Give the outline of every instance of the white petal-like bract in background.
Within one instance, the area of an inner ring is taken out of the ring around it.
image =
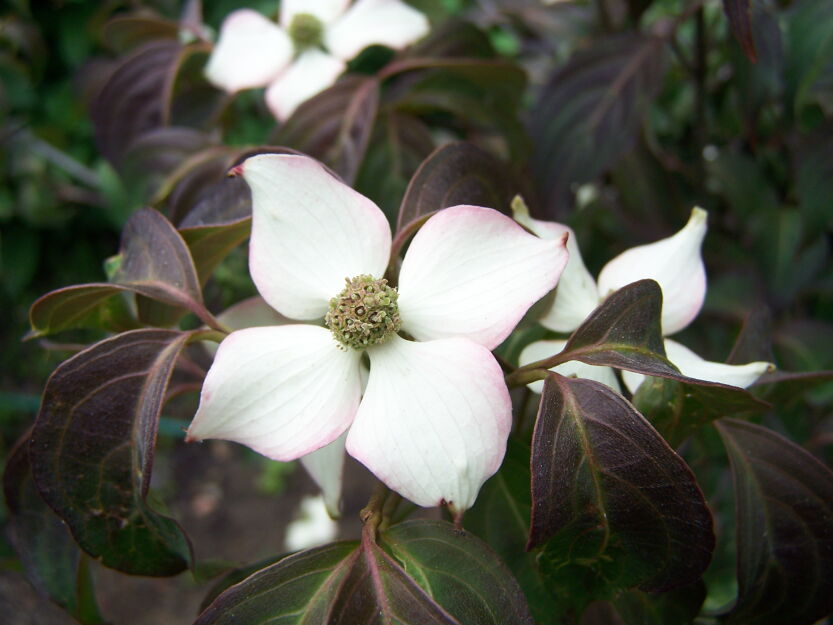
[[[232,93],[245,89],[264,87],[274,80],[291,62],[293,53],[292,44],[287,34],[276,24],[257,12],[249,9],[240,9],[228,15],[221,26],[219,37],[205,69],[205,75],[212,84],[228,92]]]

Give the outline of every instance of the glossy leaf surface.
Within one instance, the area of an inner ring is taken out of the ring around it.
[[[190,548],[187,539],[176,522],[153,511],[144,500],[149,487],[159,415],[173,368],[189,334],[167,330],[135,330],[101,341],[61,364],[48,380],[30,444],[30,457],[34,478],[42,497],[66,522],[80,546],[107,566],[132,574],[149,575],[172,575],[189,566]]]
[[[464,625],[531,625],[532,621],[522,590],[504,564],[480,539],[469,533],[455,529],[453,525],[440,521],[414,520],[393,526],[382,534],[381,543],[400,562],[406,573],[414,579],[444,608]]]
[[[361,546],[353,542],[332,544],[298,553],[256,573],[219,596],[201,615],[195,625],[224,624],[249,625],[271,623],[294,624],[377,624],[400,623],[404,625],[459,625],[456,621],[443,612],[397,564],[374,543],[365,541]]]
[[[532,463],[532,519],[528,546],[535,547],[549,541],[545,549],[551,564],[566,574],[591,568],[605,579],[619,587],[636,587],[650,591],[666,590],[696,581],[708,565],[714,544],[711,515],[690,469],[653,428],[627,401],[604,385],[591,380],[566,378],[553,373],[546,380],[533,436]]]
[[[811,454],[767,428],[738,420],[724,419],[716,423],[729,456],[733,475],[738,519],[737,528],[739,597],[729,619],[730,623],[757,625],[782,624],[809,625],[833,611],[833,473]]]
[[[585,321],[572,335],[564,349],[565,357],[595,365],[615,367],[665,379],[661,380],[647,378],[640,387],[634,399],[636,405],[672,445],[676,445],[696,428],[718,417],[745,412],[759,412],[769,406],[742,389],[718,383],[697,380],[682,375],[666,357],[660,327],[660,313],[662,306],[662,291],[654,280],[642,280],[626,286],[611,294]]]

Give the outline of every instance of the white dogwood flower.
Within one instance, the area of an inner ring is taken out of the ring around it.
[[[252,190],[253,214],[249,270],[261,296],[283,316],[307,322],[234,331],[221,343],[203,386],[200,405],[188,433],[189,439],[219,438],[240,442],[273,459],[285,461],[304,456],[337,440],[347,430],[346,450],[394,490],[423,507],[446,503],[458,513],[471,506],[482,483],[497,470],[502,460],[511,423],[511,405],[501,369],[490,351],[505,339],[531,305],[554,287],[568,257],[563,241],[544,240],[530,234],[496,210],[473,206],[456,206],[438,211],[415,235],[402,262],[396,289],[384,278],[391,250],[391,232],[386,218],[374,203],[342,183],[315,161],[302,155],[256,155],[237,168]],[[369,361],[369,378],[362,394],[361,368]]]
[[[205,70],[206,76],[211,83],[231,93],[250,88],[266,87],[266,103],[279,121],[288,118],[300,104],[333,84],[346,68],[346,63],[369,45],[378,44],[397,49],[403,48],[424,36],[429,30],[428,21],[422,13],[399,0],[357,0],[352,4],[347,0],[282,0],[278,25],[251,9],[240,9],[228,15],[221,26],[219,37]]]
[[[570,228],[561,224],[532,219],[523,205],[517,202],[513,207],[517,221],[543,238],[554,239],[568,233],[569,261],[561,277],[552,306],[542,314],[540,321],[546,328],[558,332],[573,332],[607,296],[630,283],[643,279],[652,279],[658,282],[664,295],[661,320],[663,336],[675,333],[688,325],[697,315],[702,307],[706,292],[706,276],[700,249],[707,230],[707,212],[695,207],[686,225],[672,236],[653,243],[630,248],[605,264],[596,282],[584,265],[574,234]],[[742,365],[732,365],[706,361],[681,344],[667,338],[664,342],[667,357],[685,375],[693,378],[746,388],[774,365],[764,362],[754,362]],[[553,370],[563,375],[594,379],[607,385],[617,391],[621,391],[613,369],[572,361],[556,366]],[[519,359],[522,366],[563,352],[567,340],[535,341],[523,350]],[[646,376],[623,370],[623,378],[630,391],[634,393]],[[541,393],[543,381],[529,385],[532,390]]]

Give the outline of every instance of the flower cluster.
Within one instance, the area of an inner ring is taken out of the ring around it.
[[[204,71],[210,82],[230,93],[253,88],[266,87],[266,103],[277,119],[286,120],[301,103],[332,85],[347,67],[346,63],[367,46],[378,43],[399,50],[422,37],[428,32],[429,23],[423,14],[399,0],[357,0],[351,6],[348,0],[282,0],[279,23],[274,23],[256,11],[245,9],[234,11],[223,22],[216,45]]]
[[[443,209],[428,219],[414,237],[402,262],[395,290],[385,280],[391,253],[391,232],[385,216],[375,204],[335,178],[317,162],[302,156],[265,154],[252,157],[236,170],[251,187],[254,202],[249,271],[263,299],[284,317],[305,322],[243,329],[230,334],[220,345],[203,385],[200,406],[187,434],[190,439],[218,438],[240,442],[273,459],[315,458],[308,466],[321,483],[331,509],[343,447],[390,487],[421,506],[446,504],[457,513],[471,506],[482,483],[500,467],[511,423],[511,405],[502,370],[491,351],[508,336],[530,306],[554,288],[568,259],[564,238],[549,241],[528,233],[513,220],[490,208],[462,205]]]

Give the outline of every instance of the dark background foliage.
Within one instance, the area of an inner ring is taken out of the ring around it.
[[[731,398],[674,378],[654,356],[639,356],[639,365],[664,378],[633,401],[688,463],[715,517],[716,550],[703,579],[664,594],[663,573],[678,581],[686,576],[673,556],[661,567],[638,559],[638,537],[611,507],[607,532],[617,539],[610,556],[627,570],[563,560],[564,543],[591,548],[577,538],[600,518],[542,510],[547,496],[587,505],[580,478],[551,480],[529,494],[529,453],[555,457],[555,449],[536,447],[536,435],[557,424],[589,433],[584,451],[559,438],[558,456],[580,461],[612,409],[577,381],[548,380],[540,415],[530,400],[502,471],[486,485],[465,526],[495,549],[520,582],[536,620],[554,619],[553,579],[558,583],[561,616],[593,623],[689,623],[706,603],[699,622],[788,623],[798,614],[824,616],[823,565],[805,579],[806,563],[830,547],[823,527],[796,539],[812,522],[780,517],[760,501],[790,499],[784,481],[795,478],[829,505],[826,473],[812,459],[833,463],[833,150],[833,3],[826,0],[764,1],[601,0],[547,5],[533,0],[412,2],[430,14],[436,32],[400,57],[374,46],[351,63],[352,75],[303,106],[279,128],[254,91],[230,101],[199,78],[208,49],[198,38],[204,23],[215,29],[237,1],[206,2],[201,20],[194,2],[19,1],[0,8],[0,305],[4,311],[0,360],[0,457],[6,459],[6,507],[0,510],[7,540],[0,543],[0,604],[24,615],[26,600],[43,612],[38,622],[66,622],[65,614],[38,600],[19,572],[48,559],[55,574],[31,582],[86,622],[97,622],[86,579],[95,579],[105,620],[128,623],[192,621],[205,590],[183,575],[175,580],[131,580],[65,550],[65,527],[39,503],[25,454],[13,446],[35,420],[46,379],[60,362],[108,333],[148,325],[193,327],[254,291],[246,271],[247,196],[241,182],[222,177],[244,155],[279,145],[314,155],[380,205],[400,232],[430,211],[462,201],[508,210],[512,196],[522,192],[535,216],[565,222],[575,228],[590,273],[630,246],[667,236],[683,225],[693,204],[709,210],[709,232],[703,249],[710,283],[704,311],[678,338],[710,361],[772,360],[780,368],[753,387],[754,395],[776,407],[761,409]],[[211,557],[244,565],[275,555],[299,494],[313,490],[304,476],[231,446],[185,447],[180,431],[194,410],[194,392],[184,394],[162,411],[150,503],[128,497],[149,525],[163,524],[173,571],[192,556],[168,518],[178,518],[197,547],[199,581],[213,576]],[[171,257],[193,256],[193,272],[176,278],[129,264],[130,227],[149,204],[171,222],[147,226],[169,243]],[[380,539],[385,550],[365,542],[334,548],[357,580],[421,531],[405,528]],[[777,517],[785,546],[803,545],[807,552],[785,553],[754,541],[756,525]],[[672,451],[636,414],[637,444],[659,459]],[[82,283],[89,306],[81,312],[63,293],[29,306],[46,292]],[[705,509],[692,489],[676,497],[679,515],[701,518]],[[531,324],[500,351],[511,363],[524,343],[543,334]],[[574,335],[573,345],[613,357],[596,333]],[[683,405],[698,420],[683,432],[670,428],[678,415],[662,406]],[[138,320],[125,315],[114,292],[139,292]],[[177,297],[157,300],[148,280],[180,284]],[[368,496],[359,477],[346,508],[355,512]],[[761,584],[760,573],[781,567],[796,573]],[[773,457],[787,463],[784,479],[765,473]],[[619,458],[601,455],[596,470],[608,476]],[[716,428],[699,426],[745,410],[751,421],[721,420]],[[61,571],[79,569],[80,584],[68,587]],[[166,364],[151,358],[138,364],[158,373]],[[180,339],[134,334],[137,343]],[[648,492],[655,485],[612,473]],[[684,484],[690,470],[667,460]],[[738,595],[738,609],[728,617],[718,615]],[[179,38],[180,27],[198,37],[185,46]],[[613,483],[604,485],[607,501],[617,501]],[[389,584],[409,587],[392,568]],[[748,502],[736,522],[734,510],[735,500]],[[273,2],[249,3],[274,14]],[[173,76],[173,88],[163,96],[160,86]],[[148,483],[130,486],[144,498]],[[527,540],[544,548],[525,553]],[[354,519],[344,535],[356,538]],[[34,540],[39,549],[19,557]]]

